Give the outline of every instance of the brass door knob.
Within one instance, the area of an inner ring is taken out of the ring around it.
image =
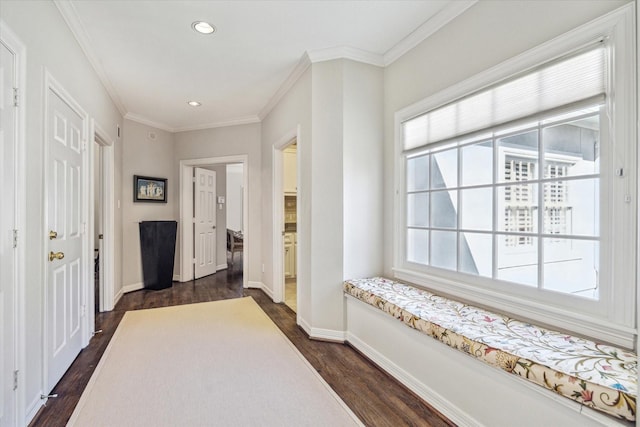
[[[51,230],[49,233],[49,239],[51,240],[56,239],[58,235],[56,231]]]
[[[49,261],[54,261],[52,260],[56,259],[60,260],[64,258],[64,253],[62,252],[56,252],[50,251],[49,256]]]

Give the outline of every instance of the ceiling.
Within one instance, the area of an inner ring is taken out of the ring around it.
[[[169,131],[178,131],[256,122],[265,116],[285,87],[308,62],[345,57],[380,66],[387,65],[472,5],[475,0],[364,1],[192,1],[57,0],[56,4],[121,112],[127,118]],[[191,28],[192,22],[200,20],[207,21],[217,28],[212,35],[200,35]],[[201,107],[191,107],[186,103],[191,100],[202,102]]]

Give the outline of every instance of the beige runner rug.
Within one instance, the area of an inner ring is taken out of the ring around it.
[[[238,299],[127,312],[103,355],[68,424],[75,426],[342,426],[362,425],[350,410],[262,310],[252,298]]]

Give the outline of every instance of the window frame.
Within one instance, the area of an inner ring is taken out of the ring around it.
[[[395,278],[413,283],[436,292],[520,318],[628,348],[634,348],[636,335],[637,219],[637,199],[636,74],[633,5],[626,5],[485,71],[396,112],[394,120],[395,144],[394,156],[395,170],[394,250],[393,271]],[[601,210],[600,229],[601,272],[599,300],[595,301],[551,291],[542,291],[538,289],[426,266],[419,266],[406,260],[406,163],[407,153],[403,152],[403,122],[530,70],[550,61],[563,57],[593,42],[598,39],[607,39],[607,92],[605,107],[610,116],[601,121],[601,136],[600,205],[611,207]]]

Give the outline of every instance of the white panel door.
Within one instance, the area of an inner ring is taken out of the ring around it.
[[[47,214],[48,254],[47,259],[46,320],[47,393],[51,390],[66,371],[82,348],[82,318],[84,309],[82,304],[83,250],[82,252],[83,228],[82,219],[83,189],[81,180],[83,176],[83,119],[51,89],[47,89],[49,102],[46,114],[47,126],[46,142],[48,146],[47,171],[47,194],[48,210]]]
[[[14,384],[14,373],[16,369],[16,291],[15,287],[17,266],[16,261],[16,249],[14,248],[13,231],[16,226],[16,170],[15,166],[16,160],[15,144],[16,132],[16,110],[13,100],[13,89],[15,82],[15,58],[13,54],[5,45],[0,42],[0,187],[2,191],[2,207],[0,211],[0,426],[16,426],[16,384]]]
[[[195,260],[195,279],[216,273],[216,172],[200,168],[195,168],[194,211],[195,209],[194,228]]]

